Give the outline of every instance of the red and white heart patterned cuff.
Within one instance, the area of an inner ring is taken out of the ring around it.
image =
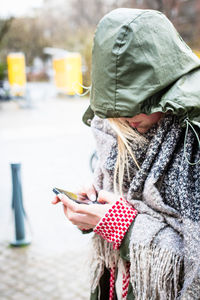
[[[121,198],[115,202],[115,203],[101,219],[98,223],[93,230],[96,233],[100,235],[109,242],[113,243],[113,249],[119,249],[119,248],[124,237],[129,227],[134,219],[137,215],[138,214],[137,210],[132,207],[125,199]]]

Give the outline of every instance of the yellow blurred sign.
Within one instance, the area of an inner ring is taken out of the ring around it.
[[[11,87],[11,92],[16,96],[20,96],[24,95],[26,86],[26,80],[25,61],[25,57],[23,53],[11,53],[7,56],[8,70],[8,77],[9,83]]]
[[[57,89],[61,92],[68,95],[73,95],[77,93],[83,93],[82,82],[82,70],[81,55],[78,53],[67,53],[64,57],[56,58],[53,59],[54,78]]]

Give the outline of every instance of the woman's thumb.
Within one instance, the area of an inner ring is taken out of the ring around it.
[[[100,203],[111,204],[115,203],[117,199],[117,195],[116,195],[113,193],[105,191],[106,190],[101,190],[100,192],[99,190],[97,201]]]

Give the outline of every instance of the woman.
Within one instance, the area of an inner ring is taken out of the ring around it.
[[[94,200],[98,192],[97,201],[105,205],[92,205],[72,204],[63,194],[52,202],[63,201],[65,214],[71,222],[83,230],[94,230],[93,248],[91,299],[152,299],[200,299],[200,226],[200,151],[199,147],[200,113],[200,61],[181,38],[171,23],[162,13],[153,10],[117,9],[106,15],[98,24],[94,40],[92,63],[92,83],[90,105],[83,118],[84,122],[91,126],[97,142],[98,161],[93,185],[80,193]]]

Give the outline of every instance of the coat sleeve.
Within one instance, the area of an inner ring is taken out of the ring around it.
[[[137,210],[132,207],[124,198],[120,198],[120,199],[116,201],[100,220],[93,230],[94,232],[98,234],[106,240],[113,245],[113,249],[119,249],[122,241],[131,224],[135,218],[137,214]]]
[[[125,235],[123,239],[119,249],[120,257],[124,260],[130,262],[130,253],[129,249],[131,234],[132,229],[134,225],[134,220],[129,227],[128,230]]]

